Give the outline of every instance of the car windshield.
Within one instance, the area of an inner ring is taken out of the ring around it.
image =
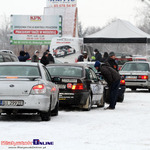
[[[34,66],[8,66],[4,65],[6,66],[0,66],[0,76],[25,76],[23,77],[30,76],[40,76],[40,73],[38,67]]]
[[[52,76],[57,76],[60,77],[58,76],[65,77],[81,77],[84,75],[82,74],[83,70],[82,67],[67,66],[50,66],[47,68],[51,75]]]
[[[122,71],[149,71],[149,65],[146,63],[128,63],[126,64],[125,64],[121,70]]]

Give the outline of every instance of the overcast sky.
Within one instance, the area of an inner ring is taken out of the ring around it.
[[[102,27],[103,26],[113,18],[117,18],[127,20],[134,24],[135,26],[136,22],[135,15],[137,14],[137,10],[142,8],[142,3],[138,0],[78,0],[77,3],[78,9],[79,15],[78,13],[79,19],[83,24],[85,27],[88,26],[98,26]],[[2,16],[6,15],[8,18],[11,14],[26,15],[42,15],[43,13],[44,8],[46,5],[46,0],[5,0],[1,2],[0,9],[0,15]]]

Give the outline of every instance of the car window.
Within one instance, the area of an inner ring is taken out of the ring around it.
[[[4,62],[3,56],[1,54],[0,57],[0,62]]]
[[[125,64],[121,70],[124,71],[149,71],[149,64],[145,63],[128,63],[126,64]]]
[[[48,70],[51,75],[51,76],[60,77],[60,76],[63,77],[82,77],[83,75],[83,71],[82,67],[70,66],[50,66],[46,68],[48,69]]]
[[[12,61],[10,57],[10,55],[4,55],[6,54],[3,55],[5,62],[11,62]]]
[[[8,66],[4,65],[5,66],[0,66],[0,76],[40,76],[40,73],[38,67],[34,66],[10,66],[12,65]]]
[[[45,71],[45,76],[47,81],[51,81],[51,78],[49,73],[47,69],[43,66],[43,68]]]

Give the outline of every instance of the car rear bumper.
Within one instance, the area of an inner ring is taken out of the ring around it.
[[[17,109],[22,110],[20,109],[28,110],[32,110],[43,111],[47,112],[49,110],[50,102],[50,97],[43,95],[30,95],[28,96],[10,96],[12,97],[5,96],[1,96],[0,99],[1,100],[13,101],[14,99],[14,101],[17,100],[22,100],[24,102],[23,106],[0,106],[0,108],[1,110],[6,109]]]
[[[85,105],[86,103],[86,101],[89,95],[89,92],[88,91],[84,92],[72,93],[74,92],[62,92],[60,91],[59,95],[59,99],[60,105],[66,104],[67,105]]]
[[[133,87],[140,88],[150,88],[150,82],[146,81],[128,81],[127,79],[126,83],[126,87],[129,88]]]

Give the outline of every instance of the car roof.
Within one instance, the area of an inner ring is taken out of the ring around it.
[[[128,61],[130,62],[126,62],[125,64],[132,63],[143,63],[150,64],[150,62],[142,61]]]
[[[45,67],[54,66],[72,66],[79,67],[83,67],[87,66],[87,64],[83,64],[73,63],[65,63],[61,64],[50,64]]]
[[[0,62],[0,66],[2,66],[7,65],[5,66],[9,65],[13,65],[24,66],[28,66],[26,65],[31,66],[39,66],[37,65],[41,63],[28,62],[2,62],[1,64]]]

